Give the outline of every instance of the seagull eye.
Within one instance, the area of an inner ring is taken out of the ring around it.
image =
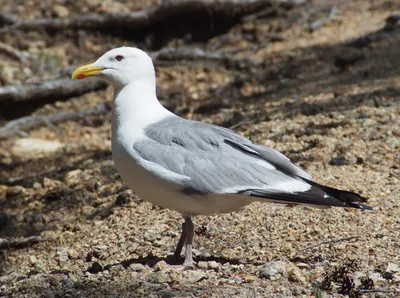
[[[118,61],[120,61],[124,59],[125,58],[121,55],[117,55],[116,57],[115,55],[115,59]]]

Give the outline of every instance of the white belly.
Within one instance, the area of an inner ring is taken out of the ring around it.
[[[125,149],[120,146],[113,146],[113,159],[117,169],[124,183],[143,199],[161,207],[173,209],[179,212],[183,212],[180,207],[184,199],[178,190],[175,186],[165,182],[150,173],[137,163],[135,159],[131,157],[129,153]]]
[[[188,216],[201,215],[208,215],[218,213],[225,213],[239,210],[244,206],[250,203],[254,199],[246,196],[214,194],[207,195],[197,194],[186,194],[181,192],[182,186],[165,181],[154,175],[142,167],[137,162],[132,156],[124,147],[113,141],[112,148],[112,153],[114,162],[119,173],[124,183],[136,193],[141,198],[158,206],[174,210]]]

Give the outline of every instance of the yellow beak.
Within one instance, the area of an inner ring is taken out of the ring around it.
[[[100,72],[106,68],[102,67],[97,67],[92,65],[94,64],[88,64],[79,67],[75,69],[72,75],[72,79],[83,79],[89,76],[96,76],[100,74],[102,73]]]

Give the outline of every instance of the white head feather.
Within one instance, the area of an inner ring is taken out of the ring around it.
[[[109,51],[99,58],[96,62],[92,64],[95,67],[99,67],[104,68],[99,75],[99,77],[107,81],[115,87],[120,88],[136,80],[150,79],[155,78],[155,72],[153,63],[151,57],[143,51],[139,49],[131,47],[119,47],[121,48],[116,48]]]

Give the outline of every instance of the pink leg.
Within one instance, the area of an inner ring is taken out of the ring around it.
[[[190,217],[185,217],[185,223],[183,224],[185,232],[186,238],[186,239],[185,260],[183,265],[186,267],[193,266],[194,264],[192,254],[192,245],[194,233],[194,225]]]
[[[178,240],[177,246],[174,253],[174,256],[173,256],[176,261],[179,261],[183,246],[186,239],[185,227],[185,223],[183,223],[182,226],[182,230],[179,241]]]
[[[174,253],[173,257],[175,261],[179,261],[181,252],[184,244],[185,244],[185,258],[182,270],[185,267],[189,267],[194,265],[192,253],[192,246],[194,231],[194,226],[192,221],[190,217],[188,217],[184,216],[185,221],[182,225],[182,232],[181,234]]]

